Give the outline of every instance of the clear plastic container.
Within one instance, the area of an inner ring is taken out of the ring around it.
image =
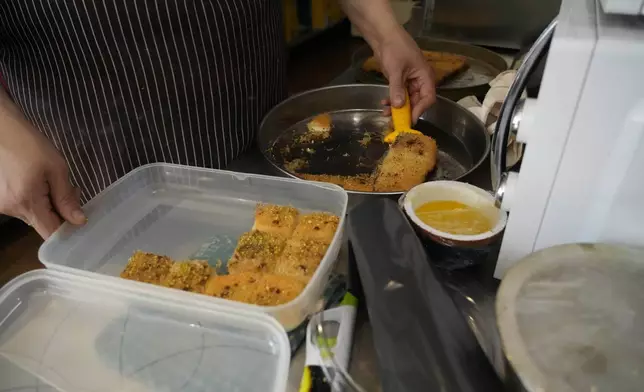
[[[293,329],[318,309],[321,295],[340,250],[348,197],[343,189],[334,185],[297,180],[164,164],[152,164],[136,169],[109,187],[85,206],[88,222],[84,227],[76,227],[66,224],[44,243],[39,252],[39,259],[49,268],[87,276],[99,274],[107,280],[116,279],[124,268],[133,252],[137,250],[162,254],[177,260],[206,256],[213,267],[219,259],[225,263],[232,254],[239,236],[253,226],[255,206],[258,202],[291,205],[305,212],[324,211],[340,216],[340,225],[335,237],[318,269],[303,292],[293,301],[276,307],[262,307],[173,290],[178,297],[189,295],[193,301],[224,302],[240,308],[265,312],[277,318],[287,330]],[[127,282],[133,285],[144,286],[152,292],[172,290],[134,282]]]
[[[201,306],[175,301],[171,295],[149,296],[147,292],[121,282],[110,282],[48,270],[37,270],[19,276],[0,290],[0,390],[41,391],[219,391],[269,391],[282,392],[286,389],[290,358],[289,342],[284,330],[275,319],[257,312],[249,312],[215,304]]]

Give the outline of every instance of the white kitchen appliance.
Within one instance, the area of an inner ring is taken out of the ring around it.
[[[531,252],[559,244],[579,242],[604,242],[644,246],[644,18],[642,14],[642,0],[563,0],[559,16],[544,32],[527,55],[502,108],[491,155],[493,183],[496,187],[497,203],[510,212],[495,273],[496,278],[501,278],[508,267]],[[520,97],[530,72],[545,52],[549,42],[550,46],[538,99],[522,101]],[[520,171],[505,173],[505,147],[511,133],[527,146]]]

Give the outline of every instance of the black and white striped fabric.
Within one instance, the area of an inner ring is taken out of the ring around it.
[[[251,144],[262,117],[269,109],[285,97],[285,55],[280,4],[278,0],[0,0],[0,75],[10,95],[23,110],[28,119],[52,141],[69,162],[72,182],[83,190],[82,201],[86,201],[133,168],[152,162],[166,162],[217,168],[222,168]]]

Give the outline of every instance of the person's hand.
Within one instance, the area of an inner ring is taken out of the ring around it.
[[[46,240],[61,224],[64,219],[73,224],[83,224],[87,220],[80,207],[79,191],[71,185],[65,160],[50,142],[24,119],[12,112],[0,110],[0,213],[18,218],[30,225]]]
[[[412,112],[412,122],[416,122],[420,115],[432,105],[436,99],[433,72],[416,43],[402,28],[397,28],[389,34],[380,44],[375,52],[383,71],[389,82],[390,92],[390,99],[383,101],[384,106],[391,105],[397,108],[403,106],[405,99],[405,88],[409,95]],[[385,106],[385,114],[389,115],[390,109]]]

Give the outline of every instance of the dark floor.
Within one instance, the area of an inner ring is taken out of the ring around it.
[[[288,67],[288,89],[291,94],[323,86],[327,84],[350,65],[353,52],[363,45],[364,41],[350,37],[348,24],[344,24],[292,49]],[[21,222],[14,220],[0,226],[0,287],[17,275],[35,269],[43,267],[37,256],[38,248],[42,242],[36,233],[30,228]]]

